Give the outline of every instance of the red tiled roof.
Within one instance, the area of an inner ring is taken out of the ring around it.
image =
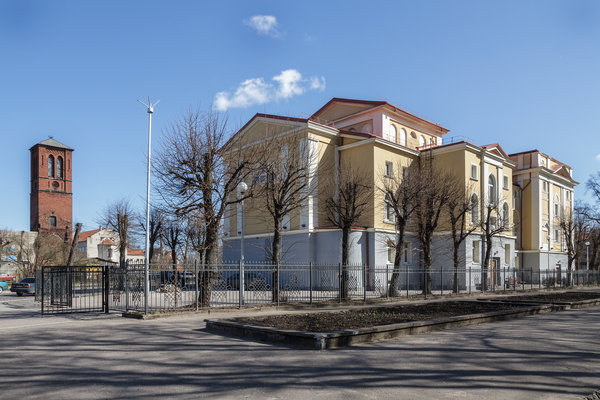
[[[127,252],[128,255],[135,256],[144,256],[144,250],[140,249],[128,249]]]
[[[79,242],[87,241],[88,238],[93,235],[99,232],[100,230],[98,229],[96,230],[81,232],[80,233],[78,241]]]

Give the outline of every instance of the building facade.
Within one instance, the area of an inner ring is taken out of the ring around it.
[[[72,183],[72,155],[73,149],[53,139],[49,138],[35,145],[30,149],[31,167],[30,222],[30,230],[45,235],[54,234],[65,240],[70,241],[72,236],[72,206],[73,202]]]
[[[461,263],[463,267],[482,267],[484,259],[486,239],[481,220],[493,209],[492,225],[503,227],[492,236],[490,268],[538,268],[545,256],[542,247],[543,224],[547,220],[552,227],[553,210],[546,210],[550,203],[572,208],[574,182],[570,168],[536,151],[509,155],[497,144],[479,146],[466,138],[447,138],[449,130],[384,101],[368,101],[334,98],[309,118],[305,119],[256,114],[233,138],[245,138],[251,142],[266,132],[274,132],[278,135],[295,133],[312,149],[311,167],[315,172],[311,177],[315,186],[314,195],[307,198],[301,211],[285,217],[282,230],[284,262],[340,263],[342,231],[331,226],[327,219],[319,193],[330,180],[323,179],[334,170],[330,167],[345,162],[358,166],[371,177],[373,208],[363,217],[351,233],[350,263],[371,266],[384,266],[393,263],[394,255],[392,245],[396,236],[394,219],[390,216],[383,193],[378,188],[382,179],[403,172],[396,169],[433,158],[437,166],[455,173],[475,206],[467,218],[474,231],[461,246]],[[273,231],[258,200],[245,200],[244,222],[244,256],[247,261],[268,261]],[[235,209],[230,209],[224,221],[224,260],[231,261],[240,259],[242,207],[239,203]],[[452,268],[452,246],[447,229],[442,229],[436,234],[434,267]],[[419,268],[423,264],[415,226],[409,226],[402,261],[405,266]],[[566,257],[561,246],[555,243],[551,249],[552,258]],[[534,163],[534,157],[546,157],[546,167]],[[548,180],[548,200],[544,200],[543,180]],[[534,190],[537,197],[530,197]],[[529,183],[533,178],[537,183]]]

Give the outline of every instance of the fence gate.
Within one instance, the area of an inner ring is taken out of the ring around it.
[[[36,280],[36,296],[41,303],[41,309],[42,315],[49,314],[82,313],[89,312],[108,312],[109,308],[108,295],[110,290],[109,281],[109,266],[50,266],[41,268],[41,273]]]

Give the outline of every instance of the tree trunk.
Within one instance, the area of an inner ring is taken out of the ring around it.
[[[460,243],[454,243],[453,255],[454,271],[453,288],[453,292],[455,293],[459,293],[459,278],[458,273],[460,261],[460,256],[459,249]]]
[[[403,252],[405,227],[401,224],[398,224],[398,235],[397,242],[395,248],[394,266],[390,282],[388,293],[388,297],[392,298],[398,296],[398,286],[400,279],[400,271]],[[408,282],[405,283],[408,285]]]
[[[205,245],[206,249],[206,264],[202,275],[201,290],[199,296],[199,302],[202,307],[210,307],[212,292],[212,287],[216,276],[216,272],[215,270],[217,262],[217,243],[218,239],[217,230],[214,223],[207,224]]]
[[[351,227],[346,227],[342,229],[342,274],[340,283],[341,297],[345,300],[349,300],[349,272],[348,274],[349,259],[350,241]]]
[[[275,225],[272,247],[272,266],[273,270],[272,275],[272,302],[276,303],[279,297],[280,286],[278,281],[279,275],[277,267],[281,260],[281,248],[282,234],[281,236],[282,220],[284,218],[277,216],[274,221]]]
[[[71,266],[73,262],[74,254],[76,250],[76,247],[78,243],[78,239],[81,231],[82,225],[81,223],[77,223],[74,237],[70,247],[70,250],[67,262],[67,266]]]
[[[425,281],[423,287],[423,294],[432,294],[432,280],[431,267],[433,262],[433,258],[431,253],[432,245],[432,237],[428,237],[422,242],[423,250],[423,260],[425,272]]]

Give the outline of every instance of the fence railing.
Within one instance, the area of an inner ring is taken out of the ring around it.
[[[286,303],[310,303],[328,301],[367,300],[419,296],[449,296],[468,293],[500,292],[535,289],[598,285],[600,280],[599,271],[543,270],[501,268],[429,269],[386,266],[348,266],[325,264],[254,264],[237,262],[214,265],[189,264],[169,265],[151,265],[148,274],[148,295],[146,299],[144,289],[146,280],[144,265],[130,265],[126,268],[109,268],[110,289],[109,300],[110,308],[125,311],[144,311],[146,306],[149,311],[181,311],[205,308],[279,304]]]

